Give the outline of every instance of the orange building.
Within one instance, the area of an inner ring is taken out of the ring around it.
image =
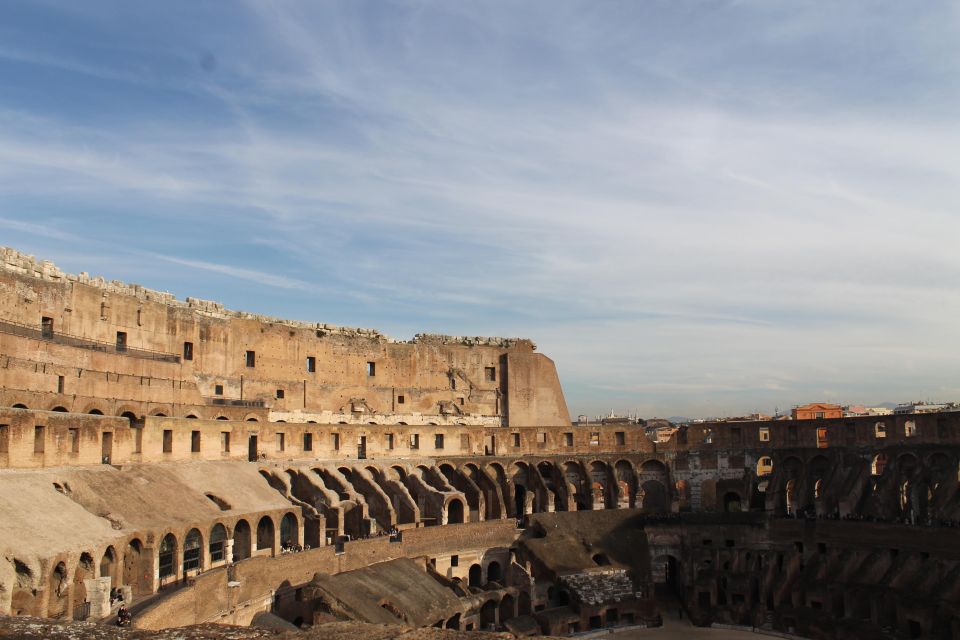
[[[813,403],[796,407],[792,411],[792,418],[795,420],[805,420],[822,419],[839,418],[843,417],[843,411],[841,405],[822,403]]]

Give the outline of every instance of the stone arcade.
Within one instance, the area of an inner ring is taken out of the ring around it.
[[[634,424],[572,426],[554,364],[528,340],[422,335],[401,343],[374,331],[281,320],[226,310],[216,304],[62,271],[11,250],[1,250],[0,275],[0,615],[49,617],[60,620],[108,619],[117,608],[110,595],[120,590],[143,630],[206,623],[248,624],[269,614],[303,626],[338,620],[466,630],[506,629],[518,635],[557,634],[621,625],[657,625],[676,598],[695,622],[753,626],[822,638],[960,638],[960,497],[958,493],[959,413],[794,421],[719,423],[681,428],[668,442],[655,444]]]

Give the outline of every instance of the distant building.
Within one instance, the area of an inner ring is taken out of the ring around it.
[[[726,421],[731,422],[746,422],[767,421],[774,420],[773,416],[760,413],[755,413],[744,416],[740,416],[728,418]]]
[[[875,416],[885,416],[893,414],[893,410],[886,407],[867,407],[863,405],[851,405],[844,408],[844,417]]]
[[[795,420],[805,420],[822,419],[839,418],[843,417],[843,409],[840,405],[823,403],[813,403],[792,408],[792,418]]]
[[[898,414],[934,413],[944,411],[950,407],[946,404],[930,404],[922,402],[916,402],[912,403],[907,403],[899,404],[894,408],[893,413]]]

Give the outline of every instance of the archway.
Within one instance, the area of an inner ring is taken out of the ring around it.
[[[257,528],[257,540],[256,547],[258,551],[266,549],[272,550],[274,546],[275,532],[273,520],[269,516],[265,516],[260,519]]]
[[[176,576],[176,567],[175,562],[177,550],[177,542],[176,538],[172,533],[168,533],[162,540],[158,552],[158,573],[162,586],[164,579]]]
[[[644,482],[641,489],[642,501],[641,506],[643,510],[652,513],[662,513],[668,511],[668,506],[666,488],[660,481],[654,480],[649,480]]]
[[[214,563],[226,560],[225,553],[227,534],[225,526],[219,523],[211,529],[209,540],[209,547],[208,551],[210,556],[210,562]]]
[[[495,560],[489,563],[487,567],[487,582],[500,582],[502,578],[501,564]]]
[[[499,621],[501,625],[510,619],[516,617],[516,602],[513,596],[507,593],[501,600],[499,607]]]
[[[481,607],[480,616],[480,620],[481,628],[485,630],[495,630],[496,626],[497,604],[495,600],[489,600]]]
[[[195,528],[189,531],[184,540],[184,550],[183,555],[182,570],[184,574],[190,571],[199,571],[202,567],[202,553],[203,543],[202,536],[199,530]]]
[[[72,600],[75,612],[79,611],[79,605],[83,603],[87,600],[86,581],[87,579],[96,577],[96,570],[93,557],[90,553],[85,552],[81,554],[78,566],[74,571]]]
[[[116,577],[114,574],[114,568],[116,560],[116,555],[113,546],[108,546],[104,553],[99,565],[99,577],[111,577],[111,588],[117,585]]]
[[[50,584],[51,592],[48,607],[47,617],[54,618],[59,618],[66,614],[69,600],[69,584],[66,566],[64,562],[59,562],[55,567],[51,575]]]
[[[468,584],[472,587],[481,587],[483,583],[482,580],[482,568],[479,564],[475,564],[470,567],[468,575]]]
[[[148,567],[144,566],[143,545],[139,539],[135,538],[128,542],[124,556],[123,565],[123,584],[130,585],[135,596],[144,595],[150,592]]]
[[[280,524],[280,541],[282,547],[290,548],[299,544],[299,528],[296,516],[292,513],[286,513],[283,517]]]
[[[464,507],[462,501],[455,498],[448,503],[447,512],[447,523],[450,524],[464,523]]]
[[[252,550],[251,545],[251,528],[249,524],[245,519],[238,520],[234,528],[233,539],[233,561],[236,562],[251,557]]]

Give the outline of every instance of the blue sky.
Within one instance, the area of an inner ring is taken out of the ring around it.
[[[53,260],[69,272],[85,271],[267,314],[378,329],[403,340],[418,332],[531,337],[557,363],[572,413],[637,412],[644,416],[737,414],[818,400],[868,403],[917,399],[960,400],[960,121],[960,5],[952,2],[564,2],[128,2],[0,2],[0,243]]]

